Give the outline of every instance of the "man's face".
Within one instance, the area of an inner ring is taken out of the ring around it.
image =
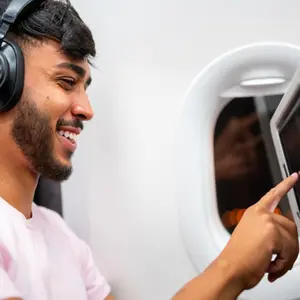
[[[71,158],[77,146],[76,139],[83,127],[83,121],[92,119],[93,112],[87,97],[86,90],[91,81],[89,66],[87,61],[74,62],[70,60],[59,51],[59,45],[54,42],[49,42],[39,47],[33,48],[26,51],[25,58],[25,75],[24,90],[20,103],[13,109],[13,120],[11,128],[11,136],[28,162],[31,169],[35,172],[51,179],[60,181],[66,179],[71,175],[72,169]]]

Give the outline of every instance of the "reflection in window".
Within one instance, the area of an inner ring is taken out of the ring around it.
[[[269,127],[269,122],[279,103],[282,95],[272,96],[254,98],[237,98],[232,100],[221,112],[216,123],[214,135],[214,157],[217,199],[219,215],[226,229],[231,233],[241,218],[246,208],[254,204],[275,185],[282,180],[273,144]],[[276,209],[276,213],[280,213],[292,218],[289,206],[287,199],[282,199],[280,206]]]

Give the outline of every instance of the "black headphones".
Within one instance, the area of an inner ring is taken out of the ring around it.
[[[5,38],[11,26],[22,13],[32,10],[33,5],[35,5],[41,1],[33,0],[12,0],[3,14],[0,21],[0,112],[6,112],[13,108],[17,104],[21,97],[23,91],[24,81],[24,57],[21,48],[15,43],[6,39]]]

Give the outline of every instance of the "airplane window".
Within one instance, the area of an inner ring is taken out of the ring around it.
[[[216,122],[214,134],[214,157],[217,199],[219,215],[225,228],[231,234],[247,208],[255,203],[282,179],[271,136],[269,125],[270,119],[275,111],[283,95],[276,95],[253,98],[236,98],[229,102],[221,112]],[[283,214],[292,219],[292,217],[287,199],[284,198],[275,212],[279,214]]]

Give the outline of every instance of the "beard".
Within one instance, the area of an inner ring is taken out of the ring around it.
[[[34,101],[32,101],[24,94],[22,98],[15,108],[15,118],[12,125],[11,135],[14,140],[26,158],[32,170],[39,175],[41,175],[55,181],[63,181],[68,179],[72,173],[72,166],[63,164],[59,159],[55,157],[55,140],[56,130],[59,126],[68,125],[62,120],[58,121],[57,126],[55,129],[51,126],[51,119],[48,114],[39,110]],[[73,154],[73,152],[66,150],[65,154],[70,160]],[[77,122],[82,123],[78,119]],[[74,122],[71,123],[74,126]],[[78,124],[75,126],[79,127]]]

